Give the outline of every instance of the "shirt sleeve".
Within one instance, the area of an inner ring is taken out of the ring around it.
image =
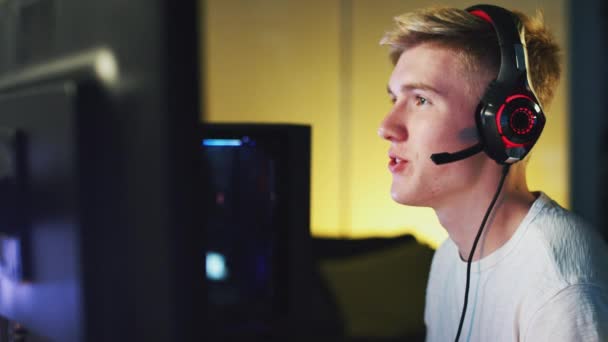
[[[571,285],[553,297],[534,314],[522,340],[527,342],[538,341],[565,342],[585,341],[594,342],[608,341],[608,295],[605,289],[591,285]]]

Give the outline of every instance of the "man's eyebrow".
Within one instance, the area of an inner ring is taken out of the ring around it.
[[[433,92],[441,95],[443,93],[432,86],[428,84],[420,82],[415,82],[417,83],[411,83],[403,84],[401,87],[400,92],[403,93],[407,91],[416,90],[416,89],[421,90],[423,90]],[[387,91],[389,95],[394,96],[396,96],[395,95],[390,88],[391,87],[387,85]]]

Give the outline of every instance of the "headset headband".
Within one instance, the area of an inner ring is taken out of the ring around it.
[[[468,12],[490,23],[493,27],[496,34],[501,54],[501,63],[498,75],[496,80],[501,83],[506,84],[513,84],[518,81],[521,77],[525,77],[527,82],[527,76],[526,56],[521,22],[518,17],[509,11],[500,7],[489,5],[478,5],[467,8]]]

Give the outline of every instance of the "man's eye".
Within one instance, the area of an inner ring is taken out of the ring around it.
[[[428,103],[428,100],[425,98],[420,96],[416,96],[416,105],[424,105]]]

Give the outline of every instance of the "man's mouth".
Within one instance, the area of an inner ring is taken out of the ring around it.
[[[407,160],[402,159],[395,157],[390,157],[388,168],[391,173],[397,173],[402,171],[406,166],[408,162]]]

